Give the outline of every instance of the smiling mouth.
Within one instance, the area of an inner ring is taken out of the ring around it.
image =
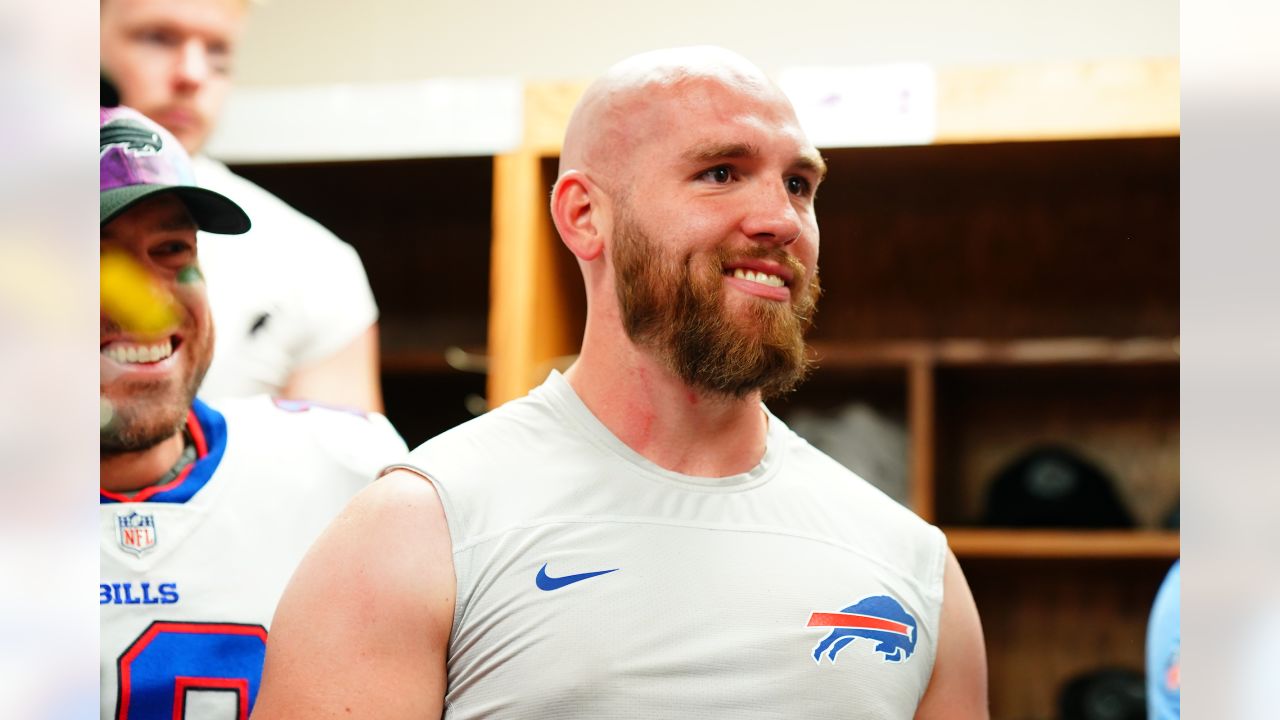
[[[171,336],[162,340],[152,343],[139,343],[124,341],[117,341],[109,342],[100,349],[101,355],[119,364],[138,365],[157,363],[171,357],[181,345],[181,337]]]
[[[756,283],[770,287],[785,287],[787,284],[780,276],[772,274],[741,268],[735,268],[725,273],[731,277]]]

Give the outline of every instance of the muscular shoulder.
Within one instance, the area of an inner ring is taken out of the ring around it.
[[[445,687],[445,661],[454,608],[454,576],[445,521],[431,486],[421,478],[403,470],[389,474],[361,492],[325,532],[299,566],[277,609],[254,718],[335,717],[440,717]]]

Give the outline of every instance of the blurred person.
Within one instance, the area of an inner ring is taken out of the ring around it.
[[[214,351],[214,328],[197,254],[197,233],[245,234],[251,223],[241,208],[223,195],[195,186],[186,154],[174,136],[139,113],[122,107],[100,110],[100,249],[103,273],[100,324],[100,501],[101,717],[106,718],[245,718],[256,699],[269,622],[288,578],[310,544],[350,498],[384,466],[407,450],[384,417],[260,397],[225,400],[214,407],[194,397]]]
[[[588,296],[587,323],[578,361],[525,396],[427,442],[356,497],[304,559],[280,603],[254,718],[622,718],[986,718],[986,664],[980,623],[967,583],[941,532],[800,439],[761,404],[798,384],[807,367],[803,338],[818,296],[815,194],[826,165],[799,127],[789,101],[753,64],[717,47],[640,54],[615,66],[585,92],[569,122],[550,209],[562,239],[579,260]]]
[[[254,220],[247,243],[216,237],[202,237],[202,265],[211,282],[209,300],[222,337],[200,395],[212,399],[265,393],[381,412],[377,308],[357,252],[317,223],[258,186],[230,172],[226,165],[201,154],[230,90],[235,51],[246,20],[248,0],[105,0],[100,4],[102,73],[117,87],[121,102],[144,113],[173,133],[192,156],[197,183],[235,199]]]
[[[40,720],[93,717],[98,701],[94,638],[98,625],[98,614],[83,603],[85,589],[97,574],[97,560],[85,550],[92,547],[96,528],[83,513],[84,486],[92,476],[90,448],[67,440],[68,430],[91,424],[90,371],[79,364],[88,319],[84,310],[97,288],[96,268],[82,248],[89,212],[86,194],[78,190],[86,180],[83,150],[90,127],[82,116],[90,91],[86,74],[96,29],[87,16],[45,3],[0,2],[0,91],[11,109],[0,118],[0,134],[8,138],[0,184],[0,371],[0,490],[20,510],[0,530],[0,584],[9,589],[0,601],[0,690],[6,717]],[[39,593],[15,591],[31,582],[39,583]]]
[[[1180,607],[1181,606],[1180,560],[1175,562],[1162,583],[1154,600],[1147,630],[1146,647],[1146,690],[1149,720],[1176,720],[1180,717],[1181,661],[1181,638]]]

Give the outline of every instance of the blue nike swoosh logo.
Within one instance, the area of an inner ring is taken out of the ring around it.
[[[540,590],[549,591],[561,588],[574,583],[594,577],[614,572],[620,568],[568,575],[560,577],[551,577],[546,572],[547,564],[543,564],[536,577],[536,585]]]

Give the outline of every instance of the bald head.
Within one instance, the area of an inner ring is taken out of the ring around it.
[[[673,123],[679,123],[683,109],[708,103],[713,92],[731,91],[771,100],[781,99],[791,109],[781,92],[758,67],[738,54],[718,47],[699,46],[660,50],[635,55],[614,65],[588,87],[576,106],[568,124],[562,148],[558,176],[575,169],[583,172],[611,192],[627,183],[627,170],[630,158],[650,140],[669,131]]]
[[[571,118],[563,146],[559,176],[551,198],[550,213],[563,242],[578,258],[587,290],[587,324],[580,359],[597,357],[600,368],[657,360],[689,387],[739,399],[790,386],[804,369],[803,332],[817,297],[818,230],[813,199],[826,169],[820,155],[806,137],[786,96],[756,67],[738,55],[719,48],[699,47],[645,53],[616,64],[586,90]]]

